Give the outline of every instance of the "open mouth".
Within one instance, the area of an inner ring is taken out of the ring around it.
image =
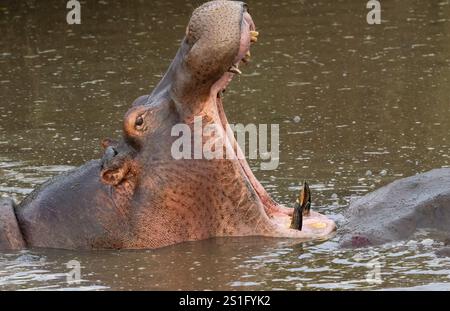
[[[242,73],[240,67],[242,64],[246,64],[250,61],[251,55],[250,49],[252,44],[257,42],[259,33],[256,29],[255,25],[251,16],[247,11],[245,7],[244,9],[241,25],[241,36],[240,41],[239,50],[233,62],[226,73],[222,76],[220,80],[212,87],[212,91],[218,96],[224,91],[235,75],[241,75]]]
[[[240,63],[247,63],[250,59],[251,55],[250,51],[250,47],[252,43],[256,43],[259,34],[256,30],[256,28],[251,16],[248,12],[244,11],[242,19],[240,44],[239,51],[234,61],[234,64],[230,67],[229,72],[236,74],[240,74],[242,73],[239,68]]]
[[[269,195],[261,184],[256,178],[250,168],[243,153],[232,132],[227,131],[229,124],[223,106],[222,99],[220,94],[228,85],[234,76],[242,74],[239,65],[248,63],[250,59],[250,49],[252,44],[257,42],[259,33],[256,28],[251,16],[246,10],[244,10],[241,28],[241,35],[239,51],[232,65],[220,80],[213,87],[213,91],[217,94],[212,94],[216,100],[216,105],[221,124],[224,131],[224,135],[227,145],[232,148],[248,181],[264,207],[264,211],[268,218],[273,222],[274,226],[281,228],[286,236],[286,230],[292,231],[292,236],[297,237],[294,231],[304,233],[306,239],[315,238],[328,238],[335,230],[335,223],[323,215],[309,210],[310,205],[306,207],[306,201],[300,197],[308,190],[309,202],[310,202],[310,194],[308,189],[303,188],[295,208],[287,208],[276,203]]]

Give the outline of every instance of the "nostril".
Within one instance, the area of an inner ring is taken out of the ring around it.
[[[351,243],[352,247],[363,247],[371,245],[371,243],[369,239],[368,238],[361,235],[356,235],[351,237]]]

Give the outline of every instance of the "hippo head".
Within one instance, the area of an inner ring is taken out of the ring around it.
[[[186,29],[186,34],[176,55],[167,72],[151,94],[139,97],[125,116],[123,128],[123,138],[119,142],[104,140],[105,154],[102,162],[101,181],[109,186],[116,206],[127,214],[131,232],[123,242],[127,248],[158,247],[188,240],[196,240],[217,236],[241,236],[256,235],[280,237],[292,237],[306,240],[327,238],[335,229],[334,222],[316,212],[311,212],[303,221],[303,230],[290,229],[292,209],[282,207],[273,201],[252,173],[233,135],[226,131],[228,123],[222,105],[222,93],[234,76],[240,73],[239,64],[248,61],[251,42],[256,42],[258,33],[245,3],[219,0],[206,3],[195,10]],[[201,150],[208,145],[214,152],[214,157],[206,158],[197,152],[199,145]],[[196,139],[198,131],[205,129],[212,124],[215,131],[203,131],[200,140]],[[180,145],[180,134],[184,135],[185,143]]]

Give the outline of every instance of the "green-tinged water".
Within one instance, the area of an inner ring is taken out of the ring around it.
[[[280,164],[275,171],[260,171],[259,161],[250,161],[255,174],[273,197],[283,204],[293,202],[301,180],[309,180],[313,194],[313,208],[329,215],[340,224],[350,200],[399,178],[450,164],[450,1],[382,1],[382,25],[367,25],[366,1],[287,0],[283,1],[247,1],[260,34],[259,42],[252,48],[252,62],[242,69],[244,74],[233,81],[225,96],[225,109],[231,123],[280,124]],[[134,98],[149,92],[158,82],[177,50],[191,12],[201,1],[189,5],[184,1],[81,1],[82,25],[67,26],[65,1],[7,1],[0,2],[0,194],[20,200],[38,184],[55,175],[101,155],[100,141],[105,137],[120,137],[123,117]],[[107,289],[384,289],[400,288],[449,290],[450,286],[450,259],[437,257],[434,253],[441,243],[423,231],[411,241],[362,250],[339,250],[336,237],[328,242],[297,244],[291,241],[259,238],[227,238],[185,243],[157,250],[140,251],[80,252],[53,250],[32,250],[15,253],[0,253],[0,289],[54,289],[58,288]],[[66,283],[67,264],[71,259],[81,262],[81,283]]]

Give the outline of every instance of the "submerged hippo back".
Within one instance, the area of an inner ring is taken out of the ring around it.
[[[393,241],[407,239],[413,235],[416,230],[422,228],[450,232],[450,168],[437,169],[410,177],[398,180],[379,189],[353,202],[346,214],[348,221],[341,231],[343,235],[341,239],[342,245],[355,247],[380,244]]]

